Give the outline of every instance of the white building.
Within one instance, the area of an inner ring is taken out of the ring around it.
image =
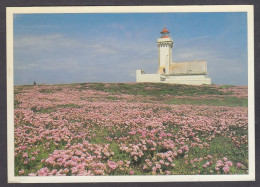
[[[207,77],[207,62],[205,61],[178,62],[172,62],[172,55],[173,39],[169,36],[169,32],[164,26],[164,30],[161,31],[162,37],[157,39],[157,44],[159,51],[159,61],[157,74],[147,74],[142,70],[136,70],[136,82],[157,82],[166,83],[181,84],[198,85],[207,84],[211,84],[211,79]]]

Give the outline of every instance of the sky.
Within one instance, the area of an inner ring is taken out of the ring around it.
[[[14,85],[32,84],[35,80],[36,83],[55,84],[73,83],[96,82],[136,82],[135,75],[136,70],[141,69],[148,73],[156,73],[158,65],[158,48],[155,41],[160,37],[160,32],[164,26],[170,31],[170,35],[174,41],[172,62],[200,60],[206,60],[208,68],[208,75],[212,80],[212,84],[222,85],[226,84],[231,85],[247,85],[248,68],[247,65],[247,14],[242,12],[225,13],[115,13],[103,14],[99,13],[77,14],[14,14]]]

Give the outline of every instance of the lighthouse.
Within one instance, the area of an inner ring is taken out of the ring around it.
[[[161,33],[161,37],[157,39],[157,44],[159,52],[159,57],[158,74],[163,74],[168,75],[170,72],[170,67],[172,63],[172,53],[173,41],[171,37],[169,35],[170,32],[164,26],[164,29],[159,33]]]
[[[201,85],[205,84],[210,85],[211,83],[211,79],[207,77],[207,61],[203,60],[199,61],[196,60],[192,61],[172,62],[172,54],[173,40],[168,33],[170,33],[165,26],[161,33],[161,37],[157,39],[156,43],[158,47],[159,55],[158,69],[156,74],[148,74],[141,70],[136,70],[136,82],[146,82],[161,83],[178,84],[197,85]]]

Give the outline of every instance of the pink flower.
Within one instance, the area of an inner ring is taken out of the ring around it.
[[[164,164],[164,161],[162,160],[159,161],[160,164]]]
[[[229,170],[229,166],[225,165],[223,168],[223,170],[226,174]]]
[[[153,96],[149,96],[121,94],[114,95],[116,102],[109,101],[110,93],[94,89],[88,84],[65,85],[59,92],[61,86],[51,85],[33,87],[29,89],[25,87],[15,94],[15,99],[21,103],[15,109],[14,127],[15,141],[15,159],[20,159],[18,174],[25,175],[47,176],[54,175],[60,176],[69,175],[122,175],[126,173],[130,176],[134,170],[135,161],[141,161],[140,166],[144,174],[148,172],[154,175],[159,174],[172,174],[175,160],[192,169],[191,174],[204,174],[237,173],[231,169],[233,163],[226,158],[221,157],[220,161],[207,154],[195,159],[194,155],[187,154],[190,148],[197,149],[202,148],[207,150],[215,136],[224,136],[232,141],[235,146],[242,148],[248,145],[248,135],[240,136],[239,129],[231,129],[230,126],[235,125],[242,129],[247,129],[248,123],[248,112],[246,108],[238,107],[231,108],[224,106],[216,107],[210,106],[166,105],[162,102],[156,102]],[[247,88],[231,88],[220,91],[231,92],[235,96],[247,97]],[[177,96],[170,94],[165,95],[166,99],[185,98],[190,98],[190,96],[181,95]],[[93,141],[98,136],[103,136],[109,144]],[[47,168],[36,168],[32,166],[36,160],[41,161],[40,165]],[[211,99],[216,95],[199,95],[200,99]],[[47,108],[56,109],[50,114],[39,111]],[[245,167],[240,163],[234,162],[237,169]],[[116,148],[114,144],[118,144],[119,150],[115,150],[115,158],[112,150]],[[147,88],[153,90],[155,86],[147,84]],[[53,92],[43,93],[43,89],[49,90],[53,89]],[[81,107],[69,107],[68,104],[77,105]],[[111,84],[104,84],[105,88],[110,88]],[[184,158],[177,159],[177,155],[183,155]],[[182,174],[182,170],[175,169],[177,173]],[[246,173],[247,171],[242,170],[238,173]],[[220,89],[216,85],[213,89]],[[218,99],[224,99],[220,95]]]
[[[135,174],[133,173],[135,172],[131,170],[129,173],[131,175]]]
[[[27,158],[28,156],[27,152],[26,154],[25,152],[22,156],[23,158]]]
[[[19,175],[20,175],[24,174],[24,170],[23,169],[19,171]]]
[[[233,164],[231,161],[227,161],[226,163],[230,168]]]
[[[116,164],[116,163],[112,161],[108,161],[108,165],[107,163],[108,167],[109,167],[113,170],[117,168],[118,164]]]
[[[53,169],[51,172],[51,174],[56,174],[57,173],[57,169]]]
[[[186,145],[185,144],[184,149],[185,151],[189,151],[189,147]]]
[[[101,175],[105,172],[103,170],[99,169],[95,169],[94,172],[96,175]]]
[[[161,167],[161,165],[160,164],[156,164],[156,168],[160,169]]]
[[[66,167],[64,170],[64,173],[68,173],[69,171],[68,167],[67,169]]]
[[[170,157],[167,158],[169,162],[172,162],[172,158]]]
[[[242,164],[238,162],[237,165],[238,168],[242,167]]]
[[[216,164],[216,167],[222,167],[224,165],[222,161],[220,160],[218,160]]]
[[[210,159],[213,157],[210,155],[206,156]]]
[[[78,170],[77,171],[77,167],[72,167],[71,170],[73,174],[76,174]]]
[[[134,131],[129,132],[129,134],[134,135],[136,134],[136,131],[132,130]]]
[[[38,172],[38,175],[41,176],[48,176],[48,175],[50,172],[48,168],[46,166],[45,168],[41,168]]]

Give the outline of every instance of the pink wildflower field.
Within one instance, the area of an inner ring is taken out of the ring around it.
[[[25,86],[15,86],[14,90],[15,108],[14,130],[15,146],[15,176],[39,176],[110,175],[171,175],[248,174],[248,124],[247,87],[229,86],[194,86],[139,83],[83,83],[81,84],[47,85]]]

